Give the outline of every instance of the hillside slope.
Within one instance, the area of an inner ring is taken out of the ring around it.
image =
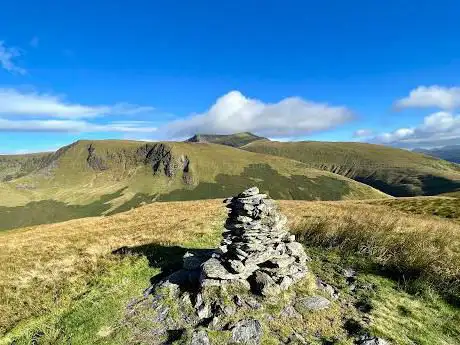
[[[122,212],[142,204],[157,201],[173,201],[218,198],[233,194],[249,185],[257,184],[262,190],[270,190],[271,196],[280,199],[325,200],[380,198],[386,195],[368,186],[335,174],[309,168],[303,163],[280,157],[249,152],[222,145],[172,142],[158,143],[113,140],[109,141],[78,141],[51,154],[43,155],[33,171],[16,171],[18,178],[0,183],[0,229],[54,222],[83,217]]]
[[[361,143],[339,142],[285,142],[257,141],[241,147],[242,149],[253,152],[264,153],[297,160],[305,163],[308,167],[330,171],[369,185],[393,196],[404,196],[431,195],[460,190],[460,166],[449,162],[408,151],[379,145]]]

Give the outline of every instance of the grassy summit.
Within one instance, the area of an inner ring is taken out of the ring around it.
[[[303,162],[309,167],[330,171],[345,176],[372,186],[388,194],[395,196],[433,195],[460,190],[460,166],[439,159],[408,151],[385,146],[361,143],[339,142],[285,142],[257,141],[241,147],[244,150],[290,158]]]
[[[0,232],[0,344],[69,344],[148,344],[150,322],[133,324],[129,306],[139,300],[152,279],[181,265],[181,258],[187,248],[213,248],[218,245],[226,212],[220,200],[157,203],[113,216],[81,219],[61,223]],[[353,334],[364,331],[376,334],[396,344],[409,345],[456,344],[460,342],[460,311],[455,301],[460,297],[459,276],[460,255],[459,251],[460,229],[457,222],[423,215],[410,215],[384,205],[369,205],[354,201],[327,202],[281,201],[281,206],[299,240],[303,241],[312,260],[309,264],[314,274],[338,290],[341,296],[327,311],[313,312],[302,319],[281,318],[277,304],[270,306],[271,320],[266,322],[266,337],[288,335],[299,328],[308,330],[310,344],[332,343],[353,345]],[[352,286],[343,274],[343,269],[356,269],[357,275]]]
[[[290,159],[245,151],[227,146],[207,143],[187,143],[175,142],[153,143],[130,141],[107,140],[103,141],[79,141],[54,153],[38,155],[33,165],[15,166],[15,177],[0,183],[0,229],[47,223],[89,216],[118,213],[154,201],[171,201],[219,198],[234,194],[248,185],[257,184],[264,190],[270,190],[271,196],[278,199],[328,200],[379,198],[387,196],[368,186],[329,172],[309,168],[306,164]],[[16,161],[28,161],[29,156],[16,156]]]

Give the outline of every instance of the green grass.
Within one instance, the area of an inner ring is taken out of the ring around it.
[[[53,309],[44,315],[28,322],[20,325],[7,335],[0,343],[29,344],[34,341],[40,344],[125,344],[130,331],[124,329],[121,321],[124,317],[127,305],[131,302],[132,298],[141,295],[148,284],[151,277],[158,273],[157,269],[149,267],[148,261],[144,258],[129,257],[122,259],[113,259],[108,266],[104,268],[105,273],[97,275],[89,281],[85,289],[68,304],[64,307]]]
[[[256,141],[241,148],[245,150],[285,157],[303,162],[310,167],[326,170],[349,177],[372,186],[388,194],[395,196],[434,195],[459,190],[460,188],[460,166],[439,159],[408,151],[384,146],[360,143],[340,142],[286,142]]]
[[[434,292],[424,296],[407,293],[401,283],[394,279],[388,277],[387,272],[383,272],[369,259],[360,255],[346,255],[337,249],[326,249],[319,247],[310,247],[308,251],[313,260],[310,264],[315,274],[339,289],[342,298],[352,305],[359,307],[366,306],[368,313],[359,312],[351,316],[351,320],[357,321],[358,332],[374,334],[382,337],[395,344],[409,345],[414,344],[424,345],[437,344],[457,344],[460,340],[460,312],[459,308],[448,304]],[[353,284],[358,289],[354,294],[350,290],[350,284],[346,282],[343,273],[343,269],[352,267],[358,272],[357,279]],[[370,325],[363,321],[363,317],[373,320]]]

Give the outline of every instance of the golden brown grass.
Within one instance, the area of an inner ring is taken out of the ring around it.
[[[201,201],[156,203],[114,216],[89,218],[48,225],[37,226],[0,233],[0,334],[5,333],[19,322],[71,304],[73,299],[88,290],[92,279],[108,270],[120,260],[111,251],[124,246],[135,246],[153,243],[169,246],[180,245],[213,246],[218,244],[220,232],[226,213],[220,199]],[[282,211],[289,217],[292,227],[296,229],[306,242],[327,246],[336,246],[346,251],[360,252],[373,258],[378,263],[401,270],[420,271],[424,277],[444,288],[454,286],[457,290],[460,276],[460,225],[450,221],[406,214],[383,206],[377,206],[349,201],[327,202],[280,201]]]
[[[209,241],[210,236],[215,232],[226,213],[220,201],[211,201],[158,203],[110,217],[87,218],[49,225],[38,226],[4,232],[0,233],[0,316],[0,335],[9,329],[19,321],[34,315],[39,315],[61,304],[65,304],[82,292],[86,284],[93,276],[107,269],[116,258],[110,252],[123,246],[135,246],[150,243],[169,245],[178,245],[190,242]]]
[[[456,297],[460,298],[460,227],[456,222],[425,216],[412,216],[388,207],[377,206],[346,202],[324,202],[310,203],[308,207],[286,201],[284,205],[290,205],[289,212],[293,212],[296,208],[300,208],[296,219],[295,230],[301,240],[307,244],[338,248],[345,253],[353,253],[365,255],[378,265],[403,279],[412,279],[416,278],[418,282],[429,283],[433,287]]]

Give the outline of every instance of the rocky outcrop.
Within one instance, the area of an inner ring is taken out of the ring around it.
[[[87,159],[86,159],[88,166],[94,170],[99,171],[107,170],[109,168],[108,167],[105,161],[100,157],[96,155],[95,150],[93,144],[90,144],[87,149],[88,153]]]
[[[183,181],[187,184],[192,184],[193,180],[191,172],[191,162],[187,155],[183,155],[176,157],[173,153],[171,147],[163,143],[157,143],[155,144],[146,144],[139,148],[136,153],[140,160],[145,164],[151,166],[153,174],[163,174],[171,178],[181,173]]]

